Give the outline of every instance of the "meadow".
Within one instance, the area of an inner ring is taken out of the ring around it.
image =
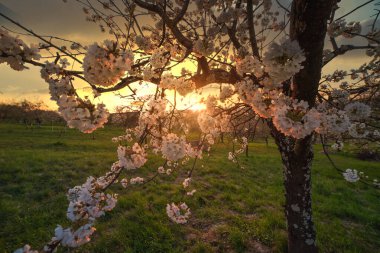
[[[125,189],[119,185],[110,189],[119,194],[119,200],[115,209],[100,219],[96,226],[97,230],[93,240],[85,246],[75,250],[60,248],[58,252],[248,252],[286,252],[286,225],[282,207],[284,203],[282,169],[279,154],[272,140],[267,147],[266,142],[260,141],[249,144],[249,156],[240,156],[241,168],[228,160],[227,153],[233,148],[230,142],[217,144],[198,164],[193,176],[192,186],[197,190],[193,197],[185,199],[192,212],[191,220],[185,225],[173,224],[166,215],[165,208],[167,203],[180,201],[182,194],[182,181],[191,165],[185,165],[178,171],[169,176],[162,176],[143,186],[132,186]],[[68,189],[85,181],[87,176],[102,176],[117,158],[116,150],[117,144],[111,142],[111,138],[123,133],[122,128],[110,127],[96,131],[94,136],[82,134],[76,130],[65,130],[61,127],[44,126],[40,128],[28,129],[21,125],[2,123],[0,127],[0,252],[11,252],[27,243],[38,249],[51,239],[57,224],[69,226],[66,216],[67,203],[66,194]],[[314,219],[318,237],[318,245],[321,252],[380,252],[380,190],[361,183],[353,184],[345,181],[340,173],[334,170],[327,159],[321,152],[321,147],[316,145],[312,174]],[[347,150],[331,156],[342,169],[351,168],[364,172],[371,177],[380,178],[380,162],[359,161]],[[154,157],[142,170],[134,172],[135,176],[148,175],[160,165],[160,159]]]

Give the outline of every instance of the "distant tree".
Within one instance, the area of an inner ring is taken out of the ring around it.
[[[19,102],[8,103],[10,104],[4,103],[0,103],[0,120],[5,121],[17,122],[27,125],[25,126],[30,126],[34,124],[40,125],[45,122],[49,123],[54,122],[58,123],[62,122],[62,119],[57,112],[51,111],[47,109],[46,105],[42,102],[32,102],[27,100],[23,100]]]
[[[116,124],[124,127],[127,128],[135,127],[138,124],[139,110],[130,106],[117,106],[111,116],[111,122],[112,124]]]

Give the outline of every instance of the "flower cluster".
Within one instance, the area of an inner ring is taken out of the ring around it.
[[[320,120],[321,115],[315,108],[309,109],[308,103],[304,101],[291,100],[290,104],[285,104],[282,106],[276,106],[274,115],[273,119],[273,123],[278,130],[284,134],[299,139],[303,138],[310,134],[317,128],[320,126],[321,118]]]
[[[145,81],[150,81],[154,78],[159,78],[159,73],[158,73],[150,66],[148,65],[144,67],[142,71],[143,79]]]
[[[360,22],[356,22],[352,21],[348,23],[343,19],[339,19],[332,22],[328,27],[327,32],[329,36],[334,37],[343,36],[347,38],[351,38],[360,33],[361,31],[361,27]]]
[[[136,136],[141,136],[147,128],[148,129],[152,132],[154,132],[158,136],[162,135],[160,133],[156,131],[159,125],[159,122],[163,119],[164,119],[167,114],[166,109],[167,104],[167,100],[159,98],[160,99],[155,99],[154,97],[149,99],[149,101],[145,103],[139,117],[138,126],[135,128],[135,132]]]
[[[242,152],[246,151],[248,144],[248,139],[246,137],[242,137],[241,142],[240,148],[238,149],[236,149],[234,148],[234,151],[228,153],[228,160],[232,161],[233,163],[237,163],[238,161],[238,155],[244,153]],[[234,147],[238,143],[238,139],[236,137],[233,141]]]
[[[346,171],[342,173],[344,177],[345,180],[349,182],[356,182],[361,179],[360,178],[358,175],[357,170],[353,169],[347,169]]]
[[[32,250],[30,245],[26,244],[27,245],[23,245],[25,246],[14,251],[14,253],[38,253],[38,251],[34,250]]]
[[[41,70],[41,77],[49,84],[49,88],[51,99],[57,102],[59,112],[65,120],[70,128],[76,128],[85,133],[90,133],[102,126],[107,122],[109,113],[104,104],[100,103],[95,106],[88,100],[81,100],[74,91],[72,84],[72,76],[67,75],[63,67],[57,64],[47,62]],[[63,60],[62,65],[67,65]]]
[[[136,169],[141,167],[145,164],[147,160],[145,150],[137,143],[136,143],[131,147],[133,148],[129,147],[119,146],[117,152],[119,160],[119,166],[128,170]]]
[[[214,46],[212,42],[208,40],[205,40],[199,39],[194,43],[193,48],[194,52],[199,55],[202,56],[206,57],[210,55],[214,52]]]
[[[329,95],[329,100],[335,105],[339,107],[348,103],[349,97],[349,93],[345,90],[336,89],[332,89],[330,94]]]
[[[105,194],[101,192],[102,188],[98,183],[96,179],[90,176],[83,185],[74,187],[68,191],[68,200],[70,201],[69,206],[67,212],[67,216],[71,221],[88,220],[91,222],[100,216],[104,215],[105,211],[110,211],[115,207],[116,203],[116,195]]]
[[[183,182],[182,184],[185,189],[189,187],[191,180],[190,176],[189,178],[186,178]]]
[[[183,77],[176,78],[171,74],[165,73],[167,74],[162,75],[161,80],[159,86],[160,88],[169,89],[173,89],[177,90],[180,95],[184,96],[195,89],[195,84],[192,80],[188,80]]]
[[[203,113],[199,113],[197,120],[199,125],[202,132],[206,134],[215,133],[217,124],[217,122],[215,119],[205,112],[201,112]]]
[[[304,67],[300,64],[306,59],[303,53],[303,51],[300,47],[297,41],[292,41],[289,39],[282,39],[279,43],[273,42],[265,54],[263,58],[263,62],[265,66],[265,70],[269,75],[272,80],[276,83],[280,83],[288,79],[300,71]]]
[[[191,214],[190,210],[186,204],[185,203],[181,203],[179,206],[173,203],[169,204],[167,204],[166,209],[167,214],[170,219],[174,222],[179,224],[183,224],[187,223],[187,221]]]
[[[130,182],[132,185],[137,184],[142,184],[144,182],[144,178],[138,177],[134,177],[136,178],[132,178],[131,177]]]
[[[77,229],[77,230],[73,232],[71,228],[68,228],[64,229],[60,226],[58,226],[55,230],[55,235],[52,240],[56,241],[60,241],[61,246],[72,247],[78,247],[90,241],[91,240],[90,236],[94,233],[96,229],[90,224],[85,224]]]
[[[120,180],[120,183],[124,189],[125,188],[128,186],[128,179],[126,178],[122,178],[124,179]]]
[[[336,141],[331,147],[333,150],[342,151],[344,146],[344,143],[341,141]]]
[[[164,158],[170,161],[176,161],[182,159],[186,154],[186,148],[187,144],[184,137],[178,137],[176,134],[172,133],[167,134],[169,135],[163,136],[162,143],[161,151],[163,155]]]
[[[114,177],[113,172],[120,170],[119,166],[113,166],[111,171],[105,176],[97,179],[93,177],[89,177],[83,185],[74,187],[68,191],[69,206],[67,212],[67,217],[73,222],[84,224],[74,231],[70,228],[64,229],[59,225],[55,230],[55,236],[50,240],[54,243],[59,243],[64,246],[71,247],[77,247],[90,241],[90,237],[96,229],[92,226],[97,218],[104,215],[106,211],[110,211],[115,207],[117,200],[117,195],[105,194],[103,191]]]
[[[220,131],[222,133],[226,133],[231,132],[233,128],[231,120],[231,115],[224,113],[222,114],[217,116],[216,118],[217,122],[217,127],[219,132]]]
[[[249,78],[246,78],[241,81],[236,83],[235,86],[236,89],[240,99],[245,103],[247,104],[251,104],[253,100],[253,97],[257,88]]]
[[[111,139],[113,143],[114,142],[128,141],[132,141],[132,139],[133,139],[131,134],[129,133],[127,133],[127,134],[115,137],[114,137]]]
[[[339,135],[347,131],[350,127],[351,123],[347,115],[344,111],[334,109],[328,110],[325,109],[320,111],[321,113],[321,122],[320,126],[315,131],[321,134],[326,134],[328,133],[334,135]]]
[[[105,212],[110,211],[115,207],[117,200],[117,195],[105,194],[104,191],[112,182],[114,182],[121,169],[115,162],[112,166],[110,171],[106,173],[106,175],[98,178],[90,177],[87,180],[83,185],[76,186],[68,191],[68,195],[69,205],[67,211],[67,216],[74,224],[77,229],[69,228],[64,229],[62,226],[58,225],[55,230],[55,234],[49,243],[45,245],[44,252],[54,252],[58,244],[59,245],[70,247],[78,247],[90,241],[90,237],[95,231],[94,223],[98,217],[103,216]],[[32,250],[28,244],[14,252],[21,253],[38,253]]]
[[[366,128],[366,124],[364,123],[353,123],[349,128],[349,134],[353,137],[359,139],[365,138],[369,135],[369,131]]]
[[[240,99],[245,103],[251,106],[255,113],[259,116],[263,118],[271,118],[275,113],[274,109],[282,107],[286,100],[291,100],[286,98],[283,93],[276,89],[271,89],[266,87],[262,88],[255,86],[251,80],[245,79],[240,82],[238,82],[235,86],[238,92]]]
[[[369,117],[371,113],[371,107],[363,103],[359,102],[352,102],[354,103],[347,104],[344,109],[346,113],[351,120],[361,120],[365,119]]]
[[[171,58],[180,61],[184,59],[186,55],[186,49],[179,44],[173,44],[175,45],[170,45],[169,48]]]
[[[235,93],[234,89],[230,86],[223,86],[220,93],[220,97],[219,97],[222,102],[229,98]]]
[[[195,90],[196,86],[194,82],[192,80],[188,80],[183,77],[177,79],[177,82],[175,87],[177,91],[180,95],[184,96],[191,92]]]
[[[167,64],[169,56],[166,51],[165,48],[161,47],[154,50],[150,59],[150,64],[153,68],[154,69],[160,69],[164,67]]]
[[[272,90],[272,91],[265,88],[258,88],[253,94],[252,100],[250,104],[252,108],[255,112],[258,115],[263,118],[270,118],[274,114],[273,110],[274,106],[274,100],[278,98],[276,96],[282,94]],[[279,106],[279,100],[276,105]]]
[[[30,47],[24,43],[21,39],[11,36],[7,31],[0,28],[0,64],[5,62],[13,69],[18,71],[22,70],[26,68],[24,65],[25,61],[39,60],[41,56],[39,54],[39,49],[37,45],[31,45]]]
[[[218,100],[216,96],[209,95],[206,100],[205,103],[206,105],[206,109],[209,114],[213,114],[213,113],[215,109],[217,104],[218,104]]]
[[[60,113],[67,123],[70,128],[76,128],[85,133],[90,133],[99,128],[99,127],[103,127],[107,120],[109,113],[104,104],[97,104],[95,108],[91,108],[91,103],[88,101],[84,101],[78,100],[77,96],[72,96],[62,95],[57,102],[59,109]],[[89,106],[92,110],[88,109]]]
[[[326,75],[323,77],[327,80],[325,81],[330,81],[337,82],[343,80],[347,75],[347,71],[341,70],[336,70],[331,74]]]
[[[186,195],[189,196],[193,196],[196,191],[195,189],[191,190],[188,189],[191,181],[192,181],[192,178],[190,177],[187,178],[186,177],[182,183],[183,188],[186,190]]]
[[[83,66],[85,79],[94,85],[109,86],[113,85],[116,83],[124,76],[127,71],[130,71],[133,64],[134,57],[132,52],[124,49],[116,42],[108,40],[104,40],[103,44],[99,45],[95,43],[89,46],[88,50],[84,59]]]
[[[248,73],[252,73],[258,78],[262,76],[264,72],[264,66],[262,62],[256,58],[250,55],[246,56],[241,60],[237,60],[236,66],[236,70],[238,74],[243,76],[244,74]]]
[[[135,41],[136,45],[142,50],[146,52],[148,52],[152,50],[153,48],[152,41],[147,37],[143,37],[145,36],[138,35],[137,37],[136,35]]]

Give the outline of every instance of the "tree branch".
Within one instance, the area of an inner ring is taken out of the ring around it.
[[[251,46],[253,55],[257,57],[258,58],[260,58],[256,38],[255,29],[253,21],[253,2],[252,0],[248,0],[247,3],[247,18],[248,26],[250,41]]]

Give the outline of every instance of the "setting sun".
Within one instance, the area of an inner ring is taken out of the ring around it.
[[[192,105],[189,109],[193,111],[199,111],[204,110],[206,109],[206,105],[205,104],[197,103],[193,105]]]

